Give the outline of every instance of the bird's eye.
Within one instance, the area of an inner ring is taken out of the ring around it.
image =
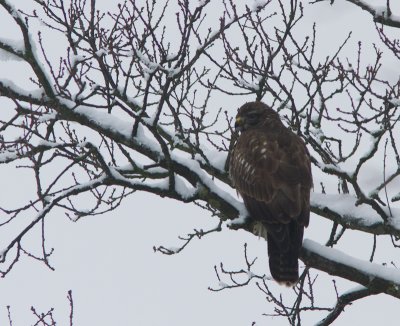
[[[249,113],[247,116],[248,119],[251,120],[257,120],[258,118],[258,114],[256,113]]]

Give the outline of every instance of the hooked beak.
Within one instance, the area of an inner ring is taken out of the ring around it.
[[[235,126],[235,131],[238,132],[243,130],[243,118],[239,117],[236,117],[235,123],[234,128]]]

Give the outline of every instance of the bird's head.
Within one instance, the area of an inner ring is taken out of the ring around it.
[[[270,121],[271,119],[280,121],[279,115],[272,109],[265,104],[261,102],[248,102],[239,108],[236,116],[235,123],[235,131],[239,131],[242,132],[254,128],[260,128],[265,126],[266,122]]]

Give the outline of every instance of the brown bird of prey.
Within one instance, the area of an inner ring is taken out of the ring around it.
[[[267,239],[270,273],[275,280],[288,286],[294,285],[297,281],[299,276],[298,265],[299,252],[302,245],[304,227],[308,227],[310,212],[310,192],[312,185],[311,163],[309,153],[302,139],[283,125],[277,112],[262,102],[251,102],[243,105],[238,111],[235,123],[235,129],[240,132],[233,150],[230,156],[229,167],[229,173],[235,187],[243,199],[250,216],[258,227],[255,232]]]

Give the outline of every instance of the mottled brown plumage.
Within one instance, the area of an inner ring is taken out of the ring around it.
[[[262,102],[251,102],[243,105],[238,111],[235,126],[240,133],[230,157],[229,168],[230,176],[238,192],[242,197],[252,219],[258,222],[262,227],[259,234],[267,238],[270,270],[272,277],[279,282],[288,285],[292,285],[298,281],[298,262],[299,252],[302,245],[304,227],[308,226],[310,211],[310,191],[312,183],[310,156],[302,139],[283,125],[278,114]]]

